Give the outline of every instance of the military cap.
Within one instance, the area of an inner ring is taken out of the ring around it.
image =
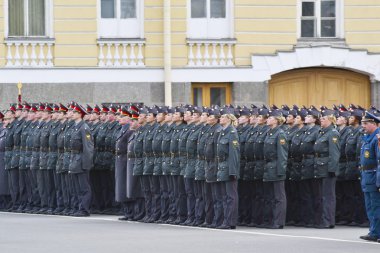
[[[221,116],[221,114],[220,109],[216,108],[212,108],[210,109],[209,109],[208,113],[211,117],[211,115],[217,116]]]
[[[28,111],[30,110],[31,106],[31,105],[26,102],[24,102],[23,109],[23,110]]]
[[[53,108],[48,104],[46,104],[45,107],[44,111],[47,112],[52,113],[53,112]]]
[[[283,116],[282,110],[278,109],[273,110],[269,111],[269,116],[275,117],[279,117]]]
[[[203,108],[201,107],[194,106],[191,111],[193,112],[191,113],[197,113],[202,114],[203,112]]]
[[[102,105],[101,112],[102,113],[108,113],[109,112],[109,108],[105,105]]]
[[[320,116],[320,112],[315,106],[311,106],[308,110],[308,115],[309,115],[313,116],[318,117]]]
[[[60,105],[54,104],[53,104],[52,108],[53,106],[53,112],[59,112],[60,107],[58,106]]]
[[[130,111],[129,110],[128,106],[124,105],[125,106],[121,106],[120,111],[120,115],[125,116],[131,117],[132,115]]]
[[[23,110],[23,105],[21,103],[17,103],[16,108],[16,110]]]
[[[302,117],[300,118],[305,118],[308,114],[308,110],[305,108],[301,108],[300,110],[299,108],[298,115]]]
[[[175,112],[184,113],[185,112],[185,108],[181,107],[182,106],[178,106],[175,108]]]
[[[73,110],[75,107],[76,102],[72,101],[68,104],[67,108],[68,106],[68,110]]]
[[[297,105],[293,105],[293,108],[290,110],[287,111],[289,112],[288,115],[293,115],[291,116],[296,117],[299,113],[300,110],[298,106]]]
[[[158,111],[156,107],[149,107],[148,110],[149,115],[150,113],[154,115],[157,115],[158,113]]]
[[[100,114],[101,110],[101,108],[97,105],[95,105],[92,111],[92,113],[95,113]]]
[[[251,116],[251,112],[252,113],[250,109],[245,106],[243,106],[240,110],[240,116]]]
[[[93,109],[88,103],[86,106],[86,111],[88,114],[92,113]]]
[[[323,110],[321,111],[321,115],[322,117],[329,116],[331,115],[336,116],[336,112],[334,110],[328,109]]]
[[[10,106],[8,110],[8,111],[15,112],[16,110],[16,104],[10,104]]]
[[[62,112],[66,113],[68,110],[68,108],[64,105],[61,103],[59,105],[59,111]]]
[[[274,104],[273,104],[270,108],[271,111],[280,109]]]
[[[116,106],[111,104],[108,109],[109,109],[108,113],[111,113],[116,114],[117,112],[118,111]]]
[[[269,110],[264,104],[261,109],[260,107],[259,111],[258,109],[258,114],[264,116],[269,116]]]
[[[44,111],[46,107],[45,104],[41,103],[39,103],[38,110],[40,111]]]
[[[137,120],[139,116],[139,113],[136,111],[132,110],[131,120],[132,119],[133,120]]]
[[[282,105],[281,110],[282,113],[284,117],[288,116],[290,113],[290,107],[289,109],[288,105]]]
[[[175,108],[171,107],[170,107],[167,109],[167,113],[170,114],[176,113],[175,112]]]
[[[129,109],[138,113],[139,113],[139,109],[136,105],[130,104],[130,105]]]
[[[368,111],[366,111],[364,116],[361,121],[364,122],[373,122],[378,124],[379,122],[380,124],[380,118],[375,116],[375,115],[371,113]]]
[[[231,107],[224,107],[226,108],[222,108],[220,111],[221,115],[229,114],[236,115],[234,114],[235,112],[235,108]]]
[[[357,108],[355,110],[354,108],[351,112],[351,116],[355,116],[361,118],[363,117],[365,111],[363,107],[363,109]]]
[[[38,110],[38,108],[36,104],[32,104],[34,105],[31,105],[31,107],[29,111],[30,112],[37,112]]]
[[[76,103],[74,108],[73,111],[74,112],[78,112],[80,113],[82,117],[87,114],[86,109],[81,106],[80,104]]]
[[[165,106],[160,106],[158,107],[157,108],[157,114],[160,113],[167,113],[167,107]]]
[[[138,108],[138,112],[141,114],[148,114],[148,110],[147,110],[146,106],[142,106]]]
[[[340,111],[338,112],[339,116],[339,117],[343,117],[347,118],[351,116],[351,112],[347,111]]]

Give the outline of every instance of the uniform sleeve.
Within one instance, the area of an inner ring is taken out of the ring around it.
[[[376,179],[376,186],[379,190],[380,192],[380,166],[379,162],[378,162],[377,166]],[[376,145],[376,153],[377,161],[379,161],[380,160],[380,149],[379,145]]]
[[[285,133],[281,133],[278,135],[277,142],[277,175],[280,176],[285,176],[286,174],[287,163],[288,157],[288,146],[289,146]]]
[[[338,132],[334,131],[332,131],[332,132],[330,135],[328,140],[329,144],[329,155],[328,168],[328,172],[335,173],[336,173],[339,165],[340,151],[339,137],[340,137]]]
[[[83,148],[82,161],[82,166],[83,170],[91,170],[93,167],[94,146],[94,144],[93,137],[89,128],[87,127],[82,127],[81,133],[82,137]]]
[[[240,166],[240,146],[239,139],[238,135],[236,131],[230,132],[229,145],[228,163],[229,169],[229,176],[236,176],[236,178],[239,174]]]

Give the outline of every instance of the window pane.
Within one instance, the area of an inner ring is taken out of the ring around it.
[[[115,0],[101,0],[101,18],[115,18]]]
[[[123,19],[132,18],[136,18],[136,0],[121,0],[121,18]]]
[[[29,18],[28,16],[29,24],[29,36],[44,36],[45,34],[45,3],[44,5],[45,0],[29,0],[28,8],[29,14],[28,12]]]
[[[306,17],[307,16],[315,16],[314,11],[315,11],[314,8],[314,2],[303,2],[302,5],[302,16]]]
[[[335,1],[322,1],[321,4],[321,17],[335,17],[336,13],[335,6]]]
[[[24,36],[24,0],[11,0],[13,1],[9,1],[9,36]]]
[[[313,20],[302,20],[301,23],[301,37],[314,37],[315,35],[315,21]]]
[[[206,0],[191,0],[191,18],[206,18]]]
[[[336,36],[335,32],[336,32],[335,24],[335,20],[322,20],[321,23],[321,37],[334,37]]]
[[[193,88],[193,105],[199,106],[203,106],[202,99],[202,88]]]
[[[211,88],[210,91],[210,104],[213,105],[218,105],[220,106],[226,104],[226,88]]]
[[[211,0],[210,5],[211,10],[210,15],[211,18],[225,18],[226,16],[226,1],[224,0]]]

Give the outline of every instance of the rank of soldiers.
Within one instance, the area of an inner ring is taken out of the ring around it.
[[[362,239],[375,241],[380,238],[380,170],[378,166],[380,155],[377,135],[380,112],[374,107],[367,109],[351,104],[346,108],[343,104],[332,108],[273,106],[250,107],[214,106],[210,108],[188,105],[175,107],[157,106],[149,107],[130,104],[119,106],[82,106],[74,102],[66,106],[62,104],[13,104],[1,117],[3,122],[0,132],[0,208],[8,211],[39,214],[87,216],[91,213],[104,214],[119,214],[123,216],[120,220],[130,220],[151,223],[162,223],[224,229],[233,229],[237,226],[245,226],[280,229],[287,225],[320,228],[333,228],[336,224],[342,225],[370,227],[370,233]]]

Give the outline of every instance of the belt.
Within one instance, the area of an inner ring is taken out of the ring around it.
[[[198,155],[198,160],[205,160],[205,156],[203,155]]]
[[[74,154],[79,154],[83,152],[80,150],[71,150],[71,153]]]
[[[14,148],[5,147],[5,151],[12,151],[13,149]]]
[[[320,158],[328,157],[330,155],[326,154],[323,154],[317,153],[316,152],[315,157]]]
[[[62,148],[58,148],[58,152],[60,153],[64,153],[64,149]]]
[[[187,158],[190,159],[194,159],[196,156],[193,154],[187,154]]]
[[[124,155],[128,153],[129,152],[123,151],[115,151],[115,155]]]
[[[216,158],[218,162],[222,162],[226,161],[226,157],[224,156],[217,156]]]
[[[42,148],[41,146],[40,151],[41,152],[49,152],[49,148]]]
[[[371,170],[375,170],[377,167],[377,165],[363,165],[365,166],[360,166],[360,169],[364,171]]]
[[[316,156],[313,154],[306,154],[308,155],[304,155],[301,157],[306,158],[313,158]]]
[[[131,152],[127,153],[127,158],[136,158],[135,154]]]
[[[162,156],[167,158],[171,157],[171,153],[162,153]]]
[[[20,147],[20,151],[27,151],[27,148],[25,147]]]
[[[144,152],[144,156],[147,157],[154,157],[154,154],[151,152]]]
[[[162,155],[161,153],[153,153],[153,155],[155,158],[159,158],[163,156]]]

